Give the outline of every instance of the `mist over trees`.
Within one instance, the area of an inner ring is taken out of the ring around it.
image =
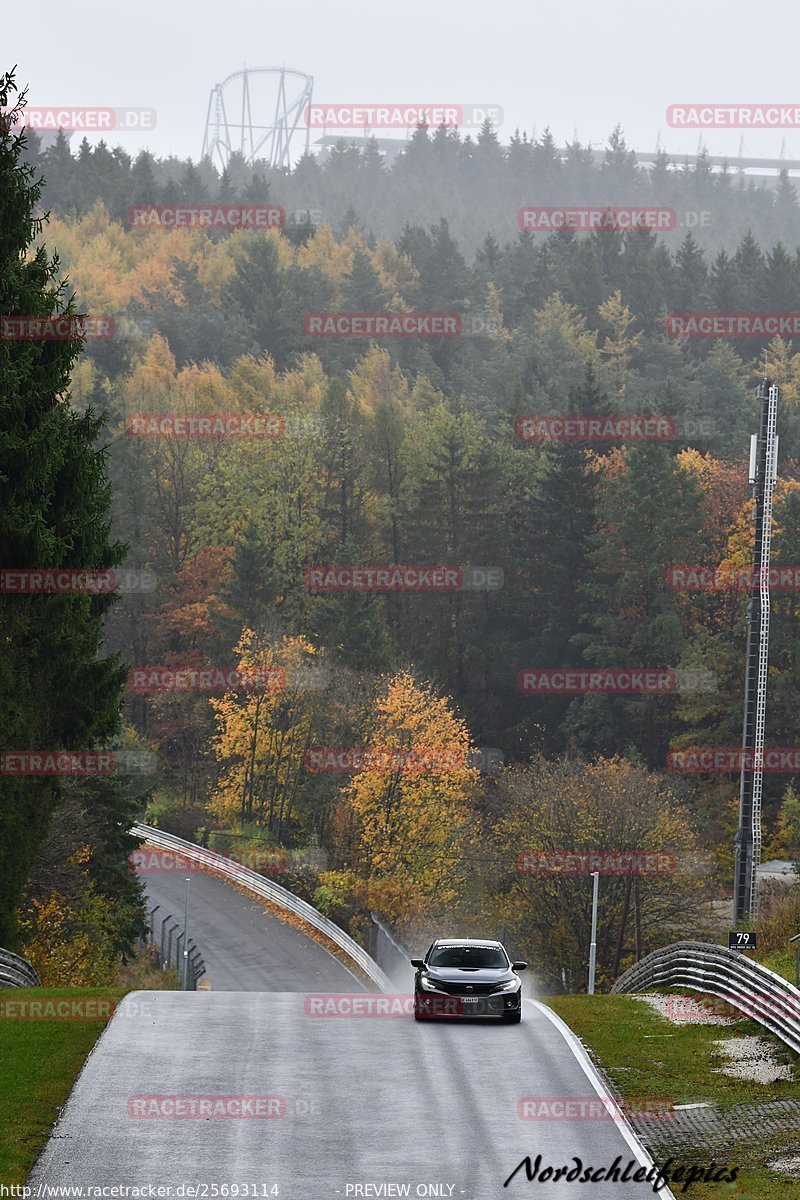
[[[496,131],[488,120],[475,135],[455,129],[416,128],[388,164],[375,139],[357,143],[341,137],[328,151],[303,155],[291,169],[274,169],[265,161],[250,166],[235,152],[223,172],[209,159],[156,158],[145,150],[132,157],[122,146],[90,145],[85,138],[76,146],[62,133],[45,149],[35,131],[28,134],[27,159],[45,175],[44,205],[59,215],[79,217],[90,211],[99,198],[115,219],[125,222],[130,206],[273,201],[283,206],[294,222],[293,235],[300,241],[308,234],[304,223],[324,221],[342,235],[351,225],[370,238],[396,239],[407,225],[423,225],[445,218],[460,250],[472,257],[489,236],[501,245],[515,237],[519,209],[527,205],[642,205],[674,209],[676,226],[661,236],[674,248],[689,231],[709,254],[733,247],[750,231],[763,250],[781,242],[794,248],[800,238],[800,212],[795,185],[785,170],[777,174],[773,187],[736,169],[736,159],[722,169],[713,168],[704,149],[691,166],[675,166],[666,152],[658,152],[654,164],[639,165],[619,126],[612,131],[601,156],[577,139],[560,149],[547,129],[539,137]]]
[[[517,853],[579,839],[579,849],[667,850],[684,864],[673,878],[609,887],[601,916],[600,970],[609,978],[683,913],[700,922],[700,901],[730,875],[737,790],[735,774],[668,775],[669,752],[695,746],[736,746],[741,726],[746,591],[685,591],[669,582],[677,564],[732,570],[749,567],[753,524],[746,458],[757,418],[753,389],[765,372],[781,387],[781,448],[773,562],[800,563],[800,354],[787,339],[671,337],[664,323],[670,312],[800,312],[800,223],[794,189],[784,175],[774,191],[711,170],[702,156],[691,170],[639,169],[617,130],[600,165],[577,143],[562,160],[548,135],[503,146],[488,126],[474,139],[420,129],[389,169],[373,144],[362,152],[342,144],[322,163],[307,156],[286,174],[232,163],[221,179],[211,167],[82,145],[74,156],[64,137],[44,151],[28,136],[28,181],[42,169],[48,190],[29,202],[52,210],[45,241],[57,249],[76,308],[113,319],[115,334],[64,357],[46,395],[66,429],[60,451],[78,434],[109,475],[89,541],[63,554],[104,560],[120,553],[105,535],[128,545],[127,565],[155,573],[156,590],[133,592],[109,609],[58,610],[85,650],[100,613],[106,629],[90,670],[120,661],[137,668],[284,672],[287,685],[271,695],[127,688],[126,737],[157,756],[159,770],[146,818],[222,849],[253,843],[291,852],[282,881],[363,938],[375,909],[406,937],[423,938],[436,920],[456,919],[478,932],[489,919],[541,959],[553,985],[576,986],[581,963],[567,950],[572,929],[585,926],[585,889],[520,873]],[[527,204],[665,205],[711,218],[662,236],[650,231],[520,232],[516,212]],[[315,222],[233,233],[128,228],[132,204],[197,204],[206,200],[318,210]],[[453,313],[480,323],[471,336],[386,338],[312,337],[305,318],[323,312]],[[400,566],[491,570],[495,585],[436,591],[316,589],[308,584],[312,568]],[[800,706],[796,593],[773,596],[770,741],[793,745]],[[674,687],[640,693],[526,691],[525,671],[565,669],[671,672]],[[267,438],[135,437],[135,421],[164,414],[278,417],[281,434]],[[11,813],[38,830],[7,902],[7,919],[30,875],[25,922],[47,901],[34,860],[57,799],[21,783]],[[662,422],[663,435],[552,440],[528,432],[532,418],[627,416]],[[765,776],[766,844],[783,854],[797,841],[797,800],[790,776]],[[49,835],[78,854],[90,830],[88,797],[73,796]],[[363,748],[380,759],[350,770],[318,767],[319,748]],[[104,719],[84,736],[111,736],[119,668],[99,705]],[[547,934],[529,918],[536,898],[564,918]],[[123,848],[94,825],[104,875]],[[0,279],[17,281],[25,240],[20,234]],[[104,803],[132,820],[131,800],[109,790]],[[5,290],[2,313],[41,303]],[[133,939],[133,917],[108,933],[115,947]],[[36,604],[2,598],[16,622]],[[77,883],[70,874],[59,882],[67,911]],[[486,770],[487,748],[508,765],[499,775]],[[29,363],[19,347],[0,341],[0,354]],[[21,738],[33,691],[9,737]],[[437,761],[458,748],[457,768]],[[42,287],[51,277],[38,251]]]

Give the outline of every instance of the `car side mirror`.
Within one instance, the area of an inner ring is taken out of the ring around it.
[[[410,960],[411,965],[416,968],[422,968],[424,965],[424,960],[416,958]]]
[[[516,961],[512,963],[512,971],[519,971],[527,969],[528,965],[527,961]]]

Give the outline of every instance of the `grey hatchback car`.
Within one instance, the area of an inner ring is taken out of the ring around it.
[[[492,940],[447,938],[434,941],[423,959],[411,959],[411,965],[416,968],[414,992],[414,1016],[417,1021],[451,1017],[457,1018],[490,1017],[514,1024],[521,1020],[521,982],[517,973],[529,965],[523,961],[511,961],[501,942]]]

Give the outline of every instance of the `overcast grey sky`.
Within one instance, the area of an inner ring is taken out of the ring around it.
[[[687,101],[800,103],[800,72],[797,67],[800,6],[790,0],[670,0],[658,4],[644,0],[562,0],[545,4],[538,0],[402,0],[291,0],[286,4],[248,0],[194,0],[190,3],[121,2],[117,0],[83,0],[75,6],[44,0],[33,9],[9,2],[2,17],[0,68],[18,64],[18,81],[29,85],[29,104],[155,107],[158,127],[147,135],[124,133],[109,138],[134,154],[144,144],[156,154],[199,157],[210,88],[242,66],[290,66],[314,76],[314,102],[400,102],[495,103],[505,110],[500,136],[505,142],[516,127],[540,133],[548,124],[559,144],[578,134],[581,141],[602,144],[619,121],[632,148],[652,151],[660,134],[661,146],[674,153],[695,153],[700,134],[667,126],[666,106]],[[800,129],[713,130],[701,134],[710,152],[735,155],[743,135],[746,154],[777,158],[785,137],[787,156],[800,158]]]

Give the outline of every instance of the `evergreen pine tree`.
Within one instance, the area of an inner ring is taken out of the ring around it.
[[[0,502],[0,541],[4,568],[102,570],[114,567],[123,558],[124,546],[109,541],[108,519],[110,499],[103,452],[93,449],[103,424],[91,410],[81,417],[70,409],[66,396],[70,374],[81,348],[80,337],[49,341],[17,341],[0,338],[0,476],[4,480]],[[75,592],[68,595],[14,594],[0,593],[3,635],[0,663],[3,746],[5,750],[88,750],[108,742],[118,730],[124,671],[115,660],[101,657],[103,618],[113,600],[108,593]],[[0,122],[0,316],[47,316],[60,310],[64,288],[58,284],[58,259],[49,257],[44,247],[30,249],[43,224],[32,217],[41,193],[41,185],[21,160],[25,134],[13,134]],[[64,787],[57,776],[29,777],[2,773],[0,781],[0,944],[13,949],[16,939],[14,911]],[[0,77],[0,110],[18,93],[12,73]]]

